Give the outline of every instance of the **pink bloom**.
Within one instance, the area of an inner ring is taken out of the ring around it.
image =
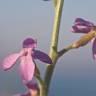
[[[81,18],[77,18],[75,21],[73,27],[72,25],[72,30],[71,31],[75,33],[86,33],[86,34],[90,32],[92,29],[96,28],[96,26],[91,22],[85,20]],[[92,50],[93,54],[93,58],[96,59],[96,37],[94,38],[93,39],[93,45]]]
[[[4,70],[9,70],[12,66],[13,68],[13,65],[17,62],[15,61],[20,60],[20,71],[22,78],[23,82],[25,83],[31,81],[34,75],[35,69],[35,63],[34,59],[38,59],[43,62],[47,63],[52,64],[52,61],[48,55],[43,52],[39,51],[40,50],[35,50],[35,49],[37,46],[37,42],[31,38],[28,38],[24,40],[23,43],[23,48],[19,53],[15,53],[8,56],[3,60],[2,65],[2,66]]]
[[[26,92],[25,94],[17,94],[13,96],[31,96],[31,95],[32,94],[36,95],[37,96],[38,92],[39,94],[39,89],[37,83],[31,83],[33,82],[29,83],[26,85],[29,90],[31,90],[31,92],[33,93],[30,94],[30,92]]]

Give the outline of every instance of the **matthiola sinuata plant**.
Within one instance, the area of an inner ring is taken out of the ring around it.
[[[75,42],[71,43],[68,47],[61,49],[63,50],[58,51],[58,46],[59,34],[61,19],[63,7],[64,0],[53,0],[53,2],[55,10],[55,16],[53,28],[52,37],[50,48],[49,56],[43,52],[38,50],[36,50],[37,45],[37,41],[31,38],[28,38],[23,41],[23,47],[20,52],[16,53],[14,53],[8,56],[3,60],[2,65],[3,69],[6,71],[10,69],[16,62],[18,59],[20,62],[20,72],[23,83],[28,88],[28,92],[24,94],[18,94],[14,96],[36,96],[34,95],[34,91],[36,93],[38,90],[39,92],[38,96],[48,96],[49,89],[55,67],[57,63],[57,62],[61,56],[62,56],[67,52],[72,49],[75,49],[86,45],[88,42],[93,41],[93,48],[92,46],[93,53],[93,57],[96,58],[96,26],[91,22],[85,20],[81,18],[77,18],[75,21],[71,31],[75,33],[85,33],[80,39]],[[43,62],[48,63],[48,65],[46,67],[44,78],[42,78],[38,67],[37,66],[35,62],[35,59],[38,59]],[[34,77],[35,77],[37,82],[36,84],[32,83],[29,82],[33,80],[31,79]],[[45,1],[52,1],[50,0],[42,0]]]

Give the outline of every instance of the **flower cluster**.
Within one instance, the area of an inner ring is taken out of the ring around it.
[[[85,45],[86,44],[92,39],[93,44],[92,48],[93,56],[94,60],[96,57],[96,26],[91,22],[85,20],[81,18],[77,18],[75,21],[73,27],[72,25],[72,30],[71,31],[75,33],[83,33],[88,35],[83,36],[79,41],[78,43],[77,41],[77,44],[82,43],[81,46]]]
[[[20,72],[22,80],[25,86],[27,86],[27,88],[31,91],[33,92],[28,92],[27,94],[23,95],[18,94],[15,96],[31,96],[30,94],[30,93],[35,94],[34,92],[38,89],[37,85],[35,84],[34,86],[34,83],[30,84],[29,83],[31,80],[32,82],[32,79],[36,73],[38,71],[39,71],[37,68],[35,60],[37,59],[45,63],[52,64],[52,61],[50,57],[45,53],[39,50],[36,50],[37,45],[37,41],[31,38],[28,38],[24,40],[23,43],[23,47],[20,52],[11,54],[4,59],[2,63],[2,68],[6,71],[13,67],[16,63],[16,61],[18,61],[19,59],[20,63]],[[32,96],[36,96],[34,95],[33,95]]]

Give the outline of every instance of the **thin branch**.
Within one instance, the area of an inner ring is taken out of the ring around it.
[[[58,58],[59,58],[67,52],[72,49],[73,49],[73,46],[72,45],[68,46],[68,47],[63,49],[58,52]]]
[[[91,40],[96,36],[96,29],[94,30],[92,30],[88,33],[84,35],[77,41],[73,43],[69,46],[66,48],[65,48],[58,52],[58,58],[59,58],[68,51],[72,49],[78,48],[84,46]]]

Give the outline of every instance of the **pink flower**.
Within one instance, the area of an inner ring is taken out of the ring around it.
[[[17,94],[13,96],[37,96],[39,93],[39,88],[37,84],[38,83],[34,83],[30,82],[31,83],[27,83],[26,85],[29,90],[29,91],[23,94]]]
[[[50,64],[52,64],[52,61],[48,55],[43,52],[39,51],[40,50],[35,50],[35,49],[37,46],[37,41],[32,39],[33,38],[28,38],[24,40],[23,43],[23,48],[19,53],[15,53],[8,56],[3,60],[2,65],[2,66],[5,71],[10,69],[15,64],[17,60],[20,60],[20,71],[23,82],[26,83],[32,80],[33,77],[35,72],[35,61],[33,60],[38,59],[43,62]]]
[[[90,32],[92,30],[96,29],[96,26],[91,22],[85,20],[81,18],[77,18],[75,21],[73,27],[72,25],[72,30],[71,31],[75,33],[86,33],[86,34]],[[96,37],[95,38],[94,37],[92,41],[93,41],[92,53],[93,51],[93,58],[96,59]]]

